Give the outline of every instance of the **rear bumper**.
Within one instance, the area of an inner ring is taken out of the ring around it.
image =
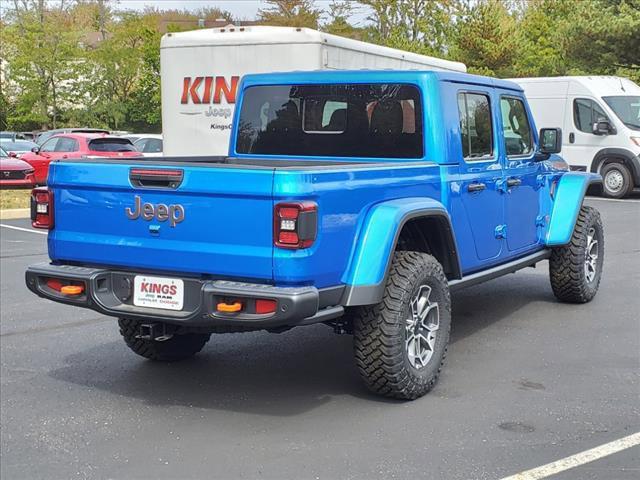
[[[314,287],[281,287],[222,280],[207,280],[169,275],[174,278],[180,278],[184,283],[184,308],[179,311],[133,306],[132,286],[135,276],[150,272],[133,272],[96,268],[41,263],[30,266],[25,273],[26,286],[37,295],[58,302],[88,308],[109,316],[159,321],[170,324],[197,327],[237,327],[243,329],[266,329],[287,326],[306,325],[326,321],[341,316],[344,311],[339,303],[344,287],[338,287],[320,290]],[[276,299],[276,312],[266,314],[244,313],[226,313],[217,311],[216,306],[219,301],[238,299],[249,301],[259,298]],[[66,296],[47,286],[46,281],[51,278],[85,282],[85,290],[80,296]]]

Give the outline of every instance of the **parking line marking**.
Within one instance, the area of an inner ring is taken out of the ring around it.
[[[632,203],[640,203],[640,200],[632,199],[614,199],[610,198],[594,197],[589,196],[584,198],[586,199],[584,200],[591,200],[604,201],[613,202]]]
[[[640,445],[640,432],[613,441],[559,460],[554,462],[506,477],[500,480],[537,480],[546,478],[550,476],[594,461],[632,447]]]
[[[2,227],[14,230],[27,232],[32,233],[40,234],[43,235],[47,235],[48,233],[49,232],[45,232],[27,228],[20,227],[9,225],[4,224],[0,224],[0,227]]]

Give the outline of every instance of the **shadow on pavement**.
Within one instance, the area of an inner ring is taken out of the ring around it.
[[[381,402],[400,405],[404,403],[380,398],[369,394],[361,383],[353,361],[351,336],[337,336],[325,325],[300,328],[278,335],[261,332],[240,334],[214,335],[201,354],[184,362],[168,364],[150,362],[136,356],[121,342],[105,343],[66,357],[66,366],[49,372],[50,376],[58,380],[98,389],[112,394],[139,399],[152,405],[170,406],[174,405],[276,416],[294,416],[314,410],[331,401],[333,396],[350,396],[356,401]],[[498,322],[517,322],[516,311],[532,301],[554,301],[546,275],[530,275],[512,276],[457,293],[454,297],[454,309],[452,342],[456,342]],[[427,398],[440,399],[437,387]]]

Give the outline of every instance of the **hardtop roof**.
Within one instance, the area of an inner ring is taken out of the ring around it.
[[[250,74],[245,75],[242,80],[244,87],[259,85],[334,83],[401,83],[405,82],[417,83],[430,77],[442,82],[451,82],[506,89],[520,92],[524,90],[516,82],[489,77],[464,73],[429,70],[352,70],[324,71],[305,71]]]

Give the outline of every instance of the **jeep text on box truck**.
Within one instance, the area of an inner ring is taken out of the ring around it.
[[[375,69],[392,69],[397,70],[422,69],[465,72],[467,67],[463,64],[349,39],[305,28],[257,26],[253,27],[235,27],[231,25],[225,28],[207,29],[165,34],[161,42],[162,118],[164,138],[164,154],[170,156],[211,155],[227,155],[239,82],[244,74],[290,71]]]
[[[451,319],[450,290],[488,280],[549,259],[551,286],[559,300],[580,303],[591,301],[599,286],[603,262],[603,230],[598,211],[582,205],[586,188],[601,181],[597,174],[570,171],[557,153],[561,144],[561,130],[549,129],[537,134],[522,90],[514,83],[465,74],[434,72],[359,71],[246,75],[240,88],[229,156],[54,161],[47,189],[34,189],[32,211],[34,227],[49,228],[48,245],[51,262],[33,265],[26,272],[27,287],[42,297],[119,317],[120,330],[129,348],[143,357],[164,361],[186,358],[201,350],[213,333],[265,330],[277,332],[296,326],[325,323],[342,332],[353,332],[356,362],[367,387],[380,394],[409,399],[424,395],[436,382],[447,348]]]
[[[565,132],[562,149],[564,158],[573,169],[602,174],[604,195],[614,198],[622,198],[631,192],[634,187],[640,187],[640,87],[628,79],[608,76],[526,78],[514,79],[524,90],[537,124],[542,127],[561,127]]]

